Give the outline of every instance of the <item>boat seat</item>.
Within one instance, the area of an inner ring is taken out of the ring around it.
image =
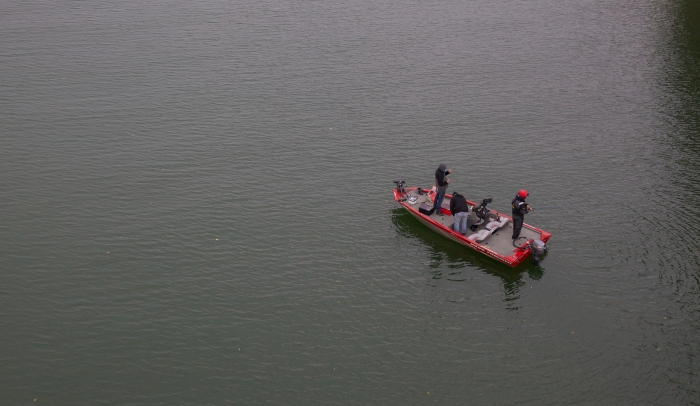
[[[486,230],[493,231],[499,228],[500,227],[498,227],[500,223],[496,221],[492,221],[485,225]]]
[[[480,243],[484,241],[503,226],[507,225],[510,220],[504,217],[500,222],[498,221],[492,221],[485,225],[485,229],[483,229],[478,232],[471,235],[467,238],[473,241],[479,242]]]
[[[487,224],[486,224],[485,228],[489,231],[494,232],[508,224],[510,220],[506,218],[502,218],[501,222],[497,221],[492,221]]]
[[[483,229],[478,232],[471,235],[467,237],[467,239],[478,242],[481,242],[485,240],[492,234],[492,230]]]

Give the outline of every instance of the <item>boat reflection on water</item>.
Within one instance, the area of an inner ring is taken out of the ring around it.
[[[445,267],[456,269],[467,267],[473,267],[485,273],[499,277],[502,281],[506,296],[505,301],[509,301],[517,299],[519,291],[526,283],[524,279],[525,275],[532,279],[537,280],[541,279],[544,273],[542,266],[533,266],[529,260],[514,268],[479,254],[435,233],[422,224],[403,208],[394,208],[392,212],[392,221],[398,234],[409,239],[419,240],[422,244],[430,249],[430,267],[434,279],[465,280],[451,277],[455,275],[446,275],[438,270]]]

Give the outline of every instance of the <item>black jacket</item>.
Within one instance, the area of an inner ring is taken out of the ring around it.
[[[450,211],[452,215],[462,212],[468,212],[469,210],[468,204],[466,200],[462,194],[454,193],[451,199],[450,204]]]
[[[525,214],[528,213],[527,207],[527,203],[519,196],[517,196],[513,199],[512,204],[512,215],[515,217],[524,217]]]
[[[442,171],[438,168],[435,173],[435,177],[437,182],[437,185],[441,187],[447,186],[448,184],[446,177],[447,173]]]

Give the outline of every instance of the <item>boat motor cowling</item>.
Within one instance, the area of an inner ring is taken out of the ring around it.
[[[545,253],[546,249],[546,245],[543,241],[539,240],[535,240],[531,243],[532,257],[532,263],[535,265],[539,265],[541,256]]]

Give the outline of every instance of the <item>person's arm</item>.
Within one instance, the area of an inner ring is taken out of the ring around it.
[[[520,212],[524,215],[528,213],[529,211],[529,205],[525,202],[521,202],[520,205]]]
[[[455,198],[453,194],[453,197],[450,202],[450,211],[453,216],[455,215]]]

